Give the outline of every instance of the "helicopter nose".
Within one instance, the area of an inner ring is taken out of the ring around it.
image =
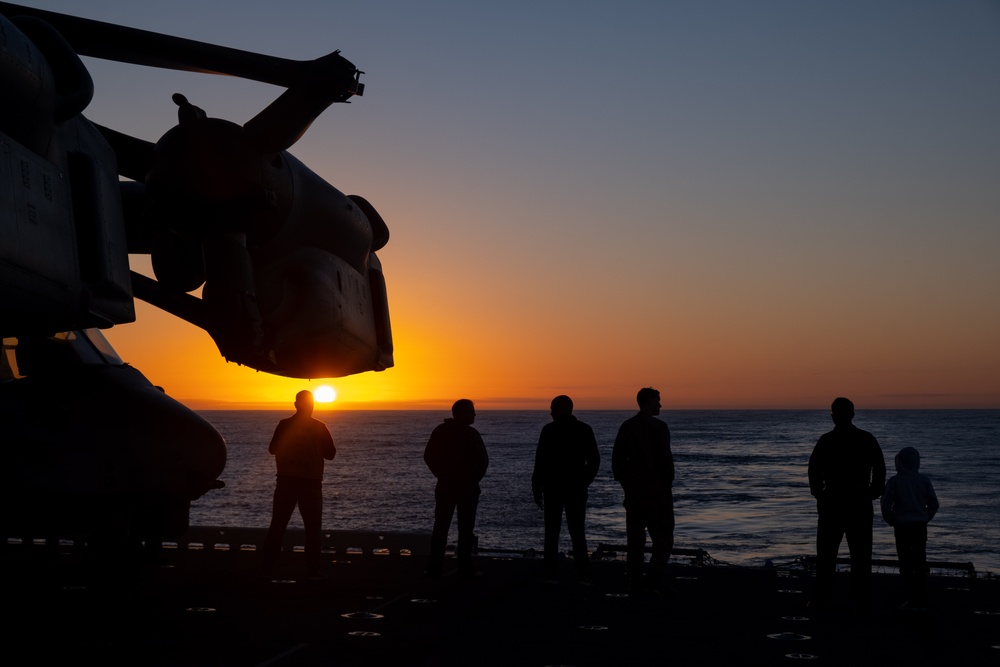
[[[140,475],[146,477],[149,489],[158,489],[169,495],[193,500],[203,495],[206,491],[224,486],[224,482],[218,479],[226,464],[226,444],[224,439],[212,425],[199,415],[168,396],[159,388],[149,386],[147,390],[133,393],[133,415],[130,438],[135,448],[134,452]]]

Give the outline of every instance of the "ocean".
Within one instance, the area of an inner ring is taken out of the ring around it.
[[[818,436],[833,428],[827,411],[738,410],[666,411],[661,416],[670,425],[677,477],[674,488],[676,515],[675,547],[706,550],[714,560],[733,565],[785,564],[814,553],[816,506],[808,490],[807,461]],[[1000,573],[1000,410],[860,410],[854,423],[878,437],[891,476],[894,454],[907,445],[921,451],[921,471],[931,478],[942,505],[929,527],[928,558],[933,561],[972,562],[978,572]],[[344,411],[333,408],[314,414],[329,426],[338,450],[335,461],[327,464],[324,482],[324,529],[429,532],[432,522],[434,481],[421,458],[430,431],[450,413],[446,411]],[[475,422],[491,455],[477,517],[476,533],[482,548],[542,551],[543,517],[531,498],[530,481],[538,432],[550,419],[547,411],[479,411]],[[192,504],[191,524],[205,526],[265,527],[269,522],[275,463],[266,450],[277,421],[293,413],[288,411],[200,411],[228,441],[228,463],[222,477],[227,487],[210,492]],[[600,473],[590,489],[587,519],[588,546],[592,551],[600,544],[625,544],[622,492],[610,473],[611,448],[620,423],[634,412],[577,410],[576,416],[594,428],[602,456]],[[896,559],[892,531],[875,510],[874,558]],[[564,528],[561,548],[571,548]],[[291,526],[302,526],[296,513]]]

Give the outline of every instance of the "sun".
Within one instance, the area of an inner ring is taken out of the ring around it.
[[[335,389],[328,385],[322,385],[314,390],[314,400],[318,403],[331,403],[336,400],[336,393]]]

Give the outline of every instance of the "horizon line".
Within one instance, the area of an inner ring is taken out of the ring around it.
[[[328,403],[315,403],[316,412],[340,410],[367,411],[426,411],[435,410],[450,411],[453,401],[414,401],[410,402],[392,401],[381,402],[369,401],[335,401]],[[174,399],[192,410],[271,411],[294,410],[294,404],[288,401],[258,402],[227,401],[196,399],[190,400]],[[685,405],[663,406],[663,412],[683,411],[829,411],[829,406],[780,405],[776,406],[723,406]],[[946,406],[940,407],[918,406],[901,406],[897,405],[857,409],[859,413],[884,410],[1000,410],[1000,406]],[[476,401],[478,411],[528,411],[549,412],[548,401],[531,402],[530,408],[524,405],[510,406],[495,406],[493,400]],[[584,406],[577,404],[574,411],[637,411],[637,406]]]

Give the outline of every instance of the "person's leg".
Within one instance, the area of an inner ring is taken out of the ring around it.
[[[646,526],[646,518],[644,508],[635,503],[631,503],[626,507],[627,567],[627,572],[630,590],[639,591],[642,587],[642,576],[645,558]]]
[[[303,521],[305,537],[305,552],[308,574],[313,575],[318,574],[321,568],[322,497],[322,484],[320,480],[302,480],[298,500],[298,506]]]
[[[458,570],[460,575],[472,575],[475,571],[472,560],[472,553],[475,542],[474,528],[480,492],[476,491],[463,494],[458,500],[457,505],[458,540],[457,547]]]
[[[553,493],[545,493],[544,498],[544,507],[543,511],[544,529],[543,573],[546,579],[556,579],[558,566],[558,549],[562,518],[563,508],[562,498]]]
[[[672,498],[668,498],[654,507],[648,520],[650,539],[652,543],[652,554],[650,560],[649,570],[651,582],[654,587],[663,585],[665,571],[673,546],[673,540],[675,525]]]
[[[906,603],[914,607],[926,607],[926,591],[928,571],[926,561],[926,524],[911,524],[895,527],[895,532],[900,573],[903,580],[903,586]]]
[[[856,608],[862,611],[870,609],[872,600],[872,524],[873,516],[869,502],[868,511],[859,511],[850,516],[846,534],[851,559],[850,590],[851,598]]]
[[[905,526],[898,525],[894,527],[894,535],[897,553],[899,571],[903,589],[904,602],[910,602],[911,598],[912,583],[912,561],[913,555],[908,533]]]
[[[278,477],[273,496],[272,517],[262,550],[262,561],[261,570],[264,575],[272,575],[279,559],[288,522],[296,505],[297,497],[293,484],[289,480]]]
[[[913,600],[916,606],[924,608],[927,604],[927,581],[929,575],[926,556],[927,524],[916,524],[914,528],[913,543],[914,559],[914,595]]]
[[[431,538],[430,551],[427,568],[427,574],[432,577],[438,577],[442,574],[444,557],[449,529],[455,510],[456,505],[454,495],[446,489],[442,489],[440,482],[435,491],[435,501],[434,520]]]
[[[587,494],[584,492],[566,500],[565,509],[567,528],[570,535],[573,549],[573,556],[575,568],[578,579],[588,578],[589,570],[589,557],[585,534],[585,518]]]
[[[825,607],[830,603],[836,566],[836,560],[844,533],[843,523],[838,512],[827,509],[821,509],[818,514],[816,546],[817,552],[815,581],[810,602],[811,606],[818,607]]]

